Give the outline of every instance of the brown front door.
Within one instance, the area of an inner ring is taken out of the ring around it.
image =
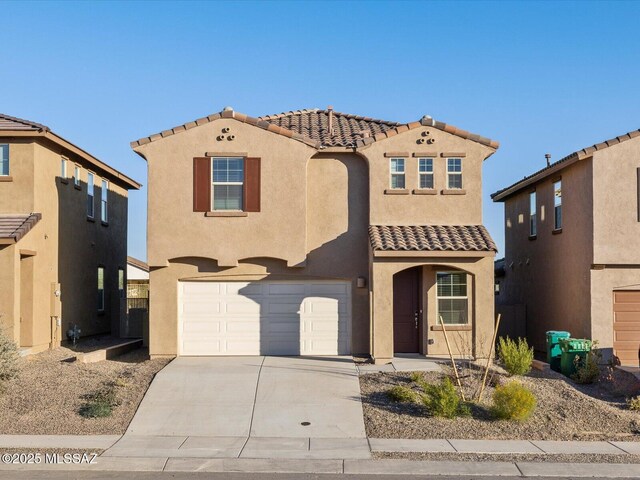
[[[393,278],[393,321],[394,343],[394,353],[419,353],[419,329],[420,307],[420,280],[421,268],[412,268],[395,274]]]

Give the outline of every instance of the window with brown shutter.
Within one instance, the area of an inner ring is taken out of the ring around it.
[[[193,159],[193,212],[207,212],[211,210],[211,159],[208,157],[197,157]]]
[[[245,157],[244,200],[244,211],[249,212],[260,212],[261,188],[260,174],[261,166],[261,158],[255,157]]]

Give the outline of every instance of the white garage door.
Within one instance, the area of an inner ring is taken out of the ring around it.
[[[351,306],[350,292],[351,283],[342,281],[257,281],[253,282],[179,282],[179,354],[184,355],[330,355],[350,353]]]

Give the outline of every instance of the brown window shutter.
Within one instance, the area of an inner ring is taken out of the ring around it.
[[[211,169],[211,159],[208,157],[197,157],[193,159],[193,212],[207,212],[211,210],[211,188],[212,184]]]
[[[261,169],[261,158],[255,157],[245,157],[244,178],[244,211],[249,212],[260,212],[261,183],[260,179]]]

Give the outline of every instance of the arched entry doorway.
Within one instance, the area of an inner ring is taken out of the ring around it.
[[[393,333],[394,353],[418,353],[420,349],[420,340],[422,333],[422,267],[418,266],[396,273],[393,277]]]

